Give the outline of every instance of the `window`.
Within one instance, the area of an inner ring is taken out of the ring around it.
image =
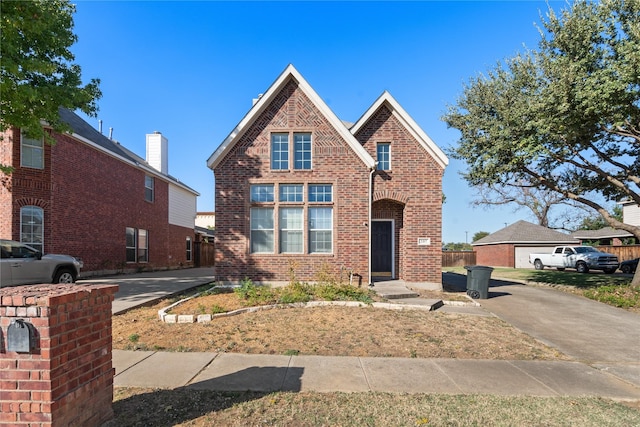
[[[137,262],[140,263],[144,263],[148,262],[148,234],[147,230],[138,230],[138,239]]]
[[[138,229],[127,227],[126,230],[126,262],[131,262],[144,263],[148,262],[148,231],[143,229]]]
[[[390,143],[377,143],[377,159],[378,163],[377,168],[379,170],[391,170],[391,162]]]
[[[126,262],[136,262],[136,250],[137,246],[136,241],[136,232],[135,228],[126,227]]]
[[[44,225],[43,221],[44,213],[43,209],[36,206],[25,206],[20,209],[20,219],[21,223],[20,228],[20,241],[25,244],[30,246],[43,253],[44,249]]]
[[[274,202],[274,184],[267,184],[265,185],[251,185],[251,193],[250,198],[251,202]]]
[[[280,244],[280,253],[303,253],[303,208],[282,208],[279,210]]]
[[[251,253],[273,253],[274,249],[274,208],[251,208],[250,215],[250,227],[251,231],[250,242],[251,247],[250,249]]]
[[[296,202],[300,203],[303,202],[303,185],[299,184],[292,184],[294,185],[286,184],[282,184],[279,188],[280,192],[279,199],[280,202]]]
[[[145,176],[145,200],[151,202],[155,201],[154,200],[154,178],[150,176]]]
[[[21,132],[21,166],[40,169],[44,169],[44,152],[43,139],[34,139],[28,138]]]
[[[187,237],[186,240],[186,261],[191,261],[192,259],[192,241],[191,237]]]
[[[294,133],[294,169],[311,170],[311,133]]]
[[[289,170],[289,145],[288,134],[284,133],[275,133],[271,135],[271,168],[275,170]]]
[[[332,202],[332,185],[309,185],[309,202]]]
[[[332,222],[332,207],[313,207],[309,209],[309,253],[332,253],[332,231],[333,227]]]

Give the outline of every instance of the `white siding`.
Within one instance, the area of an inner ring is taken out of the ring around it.
[[[640,206],[632,204],[628,204],[623,206],[623,222],[631,225],[640,226]]]
[[[196,195],[174,185],[169,184],[169,224],[186,227],[192,229],[195,227],[196,208]]]

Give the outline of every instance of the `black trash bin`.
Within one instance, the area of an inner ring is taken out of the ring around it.
[[[467,295],[474,299],[488,299],[488,291],[490,278],[493,268],[486,266],[467,266],[463,267],[467,270]]]

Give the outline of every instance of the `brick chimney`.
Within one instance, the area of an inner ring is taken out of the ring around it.
[[[168,174],[168,140],[160,132],[156,131],[152,134],[146,134],[146,161],[155,169],[166,175]]]

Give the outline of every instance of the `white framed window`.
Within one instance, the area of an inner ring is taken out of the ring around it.
[[[186,236],[186,261],[191,261],[192,259],[192,238],[188,236],[187,238]]]
[[[276,170],[289,170],[289,135],[286,133],[273,133],[271,136],[271,169]]]
[[[145,178],[145,200],[149,202],[153,202],[154,200],[154,178],[150,176],[146,175]]]
[[[21,131],[21,166],[26,167],[40,169],[44,169],[44,138],[36,139],[27,138]]]
[[[279,202],[285,202],[302,203],[304,199],[303,190],[303,184],[280,184],[279,189]]]
[[[280,253],[303,253],[303,208],[293,207],[279,208],[280,246]]]
[[[333,218],[333,207],[309,207],[309,253],[332,253]]]
[[[143,229],[138,229],[131,227],[126,227],[126,262],[131,263],[144,263],[148,262],[148,257],[149,253],[148,249],[148,231]]]
[[[126,230],[126,262],[136,262],[137,234],[135,228],[127,227]]]
[[[20,209],[20,242],[30,246],[42,253],[44,252],[44,212],[42,208],[35,206],[25,206]]]
[[[312,167],[312,156],[311,133],[294,133],[294,169],[303,170],[310,170]]]
[[[389,143],[377,143],[377,159],[378,163],[377,168],[379,170],[391,170],[391,150],[390,152],[391,144]]]
[[[309,184],[309,202],[315,203],[326,202],[332,202],[332,185],[325,185]]]
[[[257,184],[255,185],[251,185],[250,190],[250,201],[258,203],[265,203],[274,202],[274,184]]]
[[[274,208],[254,208],[256,207],[250,209],[250,249],[251,253],[274,253]]]

